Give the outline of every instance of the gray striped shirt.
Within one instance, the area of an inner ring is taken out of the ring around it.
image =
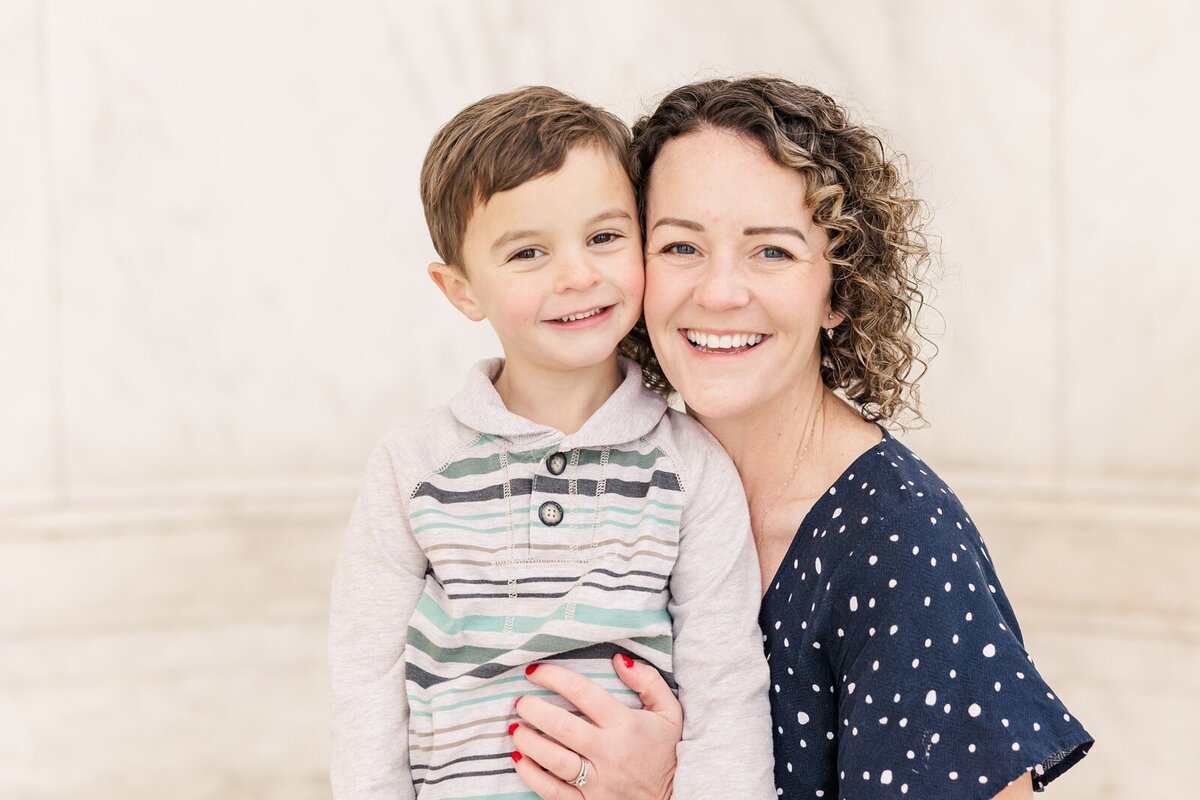
[[[774,797],[766,666],[757,622],[758,574],[741,484],[728,456],[704,429],[641,385],[638,367],[624,360],[625,380],[579,431],[569,436],[508,412],[492,384],[502,361],[477,364],[453,402],[389,434],[372,454],[334,575],[331,617],[333,784],[336,798],[535,798],[514,773],[507,725],[516,720],[512,703],[518,695],[546,694],[525,679],[524,666],[550,659],[587,675],[626,704],[641,705],[612,671],[611,656],[621,651],[654,665],[678,693],[686,715],[674,790],[678,798]]]

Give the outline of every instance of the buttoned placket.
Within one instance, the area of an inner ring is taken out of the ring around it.
[[[565,439],[542,457],[528,464],[532,469],[526,516],[523,526],[518,525],[514,510],[512,460],[508,446],[503,446],[499,458],[502,474],[508,543],[505,556],[497,566],[503,567],[506,578],[508,608],[505,615],[504,633],[512,633],[519,594],[518,578],[522,568],[539,562],[578,565],[579,575],[562,596],[568,596],[581,583],[594,556],[598,540],[607,467],[611,448],[605,446],[600,452],[590,526],[580,525],[579,515],[582,509],[576,504],[579,494],[579,464],[583,450],[569,447]],[[537,543],[569,545],[569,550],[535,550]],[[569,621],[575,616],[575,601],[568,601],[564,618]],[[566,495],[561,492],[562,480],[566,481]],[[526,536],[517,536],[521,526]]]
[[[578,532],[580,510],[576,503],[578,488],[577,480],[580,449],[568,447],[568,443],[564,440],[537,463],[532,474],[529,514],[529,558],[531,562],[572,560],[565,552],[554,550],[538,550],[537,546],[571,544],[574,551]],[[561,489],[565,480],[567,491],[564,495]]]

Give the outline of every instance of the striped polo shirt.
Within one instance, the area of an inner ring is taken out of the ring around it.
[[[516,697],[535,694],[568,705],[526,681],[525,666],[550,660],[580,671],[631,707],[641,704],[612,671],[611,657],[621,651],[654,665],[678,692],[687,714],[723,721],[724,731],[688,720],[676,785],[714,786],[715,765],[702,763],[719,752],[728,759],[729,735],[736,733],[762,746],[750,759],[751,787],[757,770],[769,789],[770,733],[761,638],[757,629],[758,579],[741,487],[728,458],[707,432],[641,385],[638,367],[623,361],[624,382],[582,428],[570,436],[508,412],[492,384],[503,363],[496,360],[478,364],[451,404],[390,435],[373,457],[335,577],[331,633],[334,678],[335,788],[338,797],[535,798],[514,773],[509,732]],[[365,788],[391,780],[411,782],[403,794],[373,793]],[[740,662],[737,673],[713,674],[718,650]]]

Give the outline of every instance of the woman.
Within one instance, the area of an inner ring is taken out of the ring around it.
[[[919,205],[876,136],[850,123],[835,102],[819,92],[775,77],[691,84],[676,90],[635,127],[634,157],[646,246],[645,322],[654,353],[645,366],[648,383],[680,392],[690,412],[717,437],[736,463],[749,500],[764,589],[760,619],[771,667],[776,780],[779,797],[1027,797],[1082,758],[1092,740],[1041,679],[1023,647],[1017,623],[973,523],[951,491],[924,463],[878,425],[918,411],[909,372],[917,358],[912,305],[921,302],[916,278],[928,255],[915,221]],[[547,665],[531,678],[569,699],[591,719],[588,723],[533,697],[521,704],[520,715],[551,739],[522,724],[513,739],[517,750],[529,756],[519,773],[544,798],[579,797],[570,782],[588,759],[587,798],[668,796],[678,707],[647,667],[636,678],[648,710],[625,710],[585,679]]]

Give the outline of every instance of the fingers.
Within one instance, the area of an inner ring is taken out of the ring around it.
[[[583,796],[580,790],[567,784],[545,770],[532,758],[518,752],[513,755],[515,762],[515,770],[520,778],[543,800],[580,800]]]
[[[536,664],[527,670],[528,679],[533,683],[558,694],[584,713],[592,722],[601,727],[611,727],[617,724],[623,716],[629,712],[628,708],[591,680],[566,668],[553,664]],[[579,752],[579,748],[571,747]],[[563,743],[572,746],[570,742]]]
[[[525,722],[530,724],[568,749],[583,754],[592,752],[595,739],[595,728],[588,722],[563,709],[535,696],[525,696],[518,699],[515,709],[518,716]]]
[[[510,730],[515,749],[524,756],[531,758],[544,769],[564,781],[573,780],[579,773],[581,765],[581,756],[554,741],[542,735],[527,725],[513,725]]]
[[[676,726],[682,726],[683,720],[682,708],[674,694],[661,675],[655,668],[643,662],[637,661],[624,654],[619,654],[614,659],[614,669],[623,683],[638,694],[645,709],[658,714]]]

